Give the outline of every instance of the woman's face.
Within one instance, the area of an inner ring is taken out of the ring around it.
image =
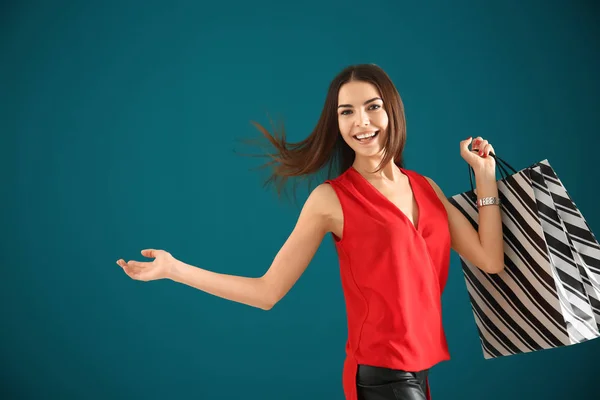
[[[376,87],[370,83],[361,81],[351,81],[341,86],[338,95],[338,107],[337,111],[339,130],[346,143],[356,152],[356,156],[372,156],[377,155],[383,150],[388,124],[388,116],[383,106],[383,101]]]

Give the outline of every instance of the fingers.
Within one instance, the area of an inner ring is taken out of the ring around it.
[[[123,268],[123,269],[129,276],[134,277],[139,274],[143,272],[150,263],[133,261],[126,262],[120,258],[116,263]]]
[[[482,140],[480,144],[478,149],[475,151],[478,151],[478,155],[485,158],[485,157],[489,156],[490,152],[495,154],[493,147],[487,140]]]
[[[143,269],[147,267],[152,263],[148,262],[142,262],[131,260],[127,262],[127,266],[131,268],[138,269]]]
[[[134,279],[135,279],[135,275],[136,273],[133,268],[128,265],[124,260],[120,259],[116,261],[117,265],[119,265],[128,276]]]
[[[148,262],[143,262],[132,260],[126,262],[122,259],[117,260],[116,262],[124,271],[127,275],[134,279],[144,281],[162,278],[162,272],[172,257],[170,253],[163,250],[151,249],[145,249],[140,252],[145,257],[156,259]]]
[[[485,141],[482,137],[478,137],[473,140],[471,153],[477,153],[481,157],[487,157],[491,153],[495,153],[493,146],[486,139]],[[465,142],[460,142],[463,143]]]
[[[488,141],[483,139],[482,137],[478,137],[474,139],[470,138],[461,142],[461,154],[464,159],[470,164],[478,159],[478,155],[481,156],[484,154],[484,148],[488,145]],[[471,144],[471,149],[469,149],[469,144]]]
[[[473,140],[470,136],[469,138],[460,142],[460,152],[462,157],[466,160],[469,165],[473,166],[478,165],[480,158],[487,158],[491,153],[495,154],[495,151],[492,145],[486,140],[481,137],[474,138]],[[472,147],[469,150],[469,144]]]
[[[479,155],[482,155],[483,148],[488,144],[488,141],[483,139],[482,137],[479,137],[474,140],[472,148],[472,151],[477,152],[478,152]]]
[[[145,282],[156,279],[157,274],[155,269],[150,267],[152,263],[139,262],[135,261],[130,261],[126,263],[121,260],[118,263],[122,266],[125,273],[131,278],[138,281],[143,281]]]
[[[490,153],[494,152],[492,145],[488,143],[488,144],[484,145],[486,146],[482,149],[482,156],[485,157],[489,156]]]
[[[119,259],[116,263],[123,268],[137,269],[141,269],[146,267],[152,263],[148,262],[140,262],[132,260],[126,263],[123,259]],[[156,258],[160,250],[150,249],[145,249],[141,251],[142,255],[149,258]]]

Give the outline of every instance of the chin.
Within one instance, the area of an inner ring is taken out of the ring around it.
[[[363,146],[354,144],[351,147],[354,152],[358,155],[362,156],[369,157],[380,155],[383,151],[383,145],[378,143],[370,146]]]
[[[359,149],[359,151],[356,151],[356,154],[365,157],[373,157],[380,156],[382,153],[383,148],[378,148],[374,149]]]

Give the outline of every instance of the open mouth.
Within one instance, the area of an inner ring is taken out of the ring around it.
[[[353,138],[358,141],[362,143],[368,143],[372,141],[378,136],[379,132],[379,130],[371,134],[366,134],[354,135]],[[360,135],[360,139],[359,137]]]

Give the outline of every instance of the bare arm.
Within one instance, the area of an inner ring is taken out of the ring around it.
[[[304,272],[318,249],[325,235],[329,230],[329,213],[326,204],[328,185],[319,185],[313,191],[305,202],[293,231],[275,257],[271,265],[263,276],[255,278],[230,275],[213,272],[186,264],[178,260],[174,260],[174,264],[167,276],[171,280],[182,283],[219,297],[267,310],[271,309],[280,299],[284,297]]]
[[[427,178],[445,207],[448,215],[448,220],[451,239],[451,245],[454,250],[470,262],[487,273],[500,273],[504,267],[503,237],[500,211],[498,206],[490,206],[482,207],[479,211],[479,231],[475,230],[468,220],[455,206],[451,204],[437,184],[432,179]],[[497,196],[498,192],[495,177],[476,176],[478,196]]]

